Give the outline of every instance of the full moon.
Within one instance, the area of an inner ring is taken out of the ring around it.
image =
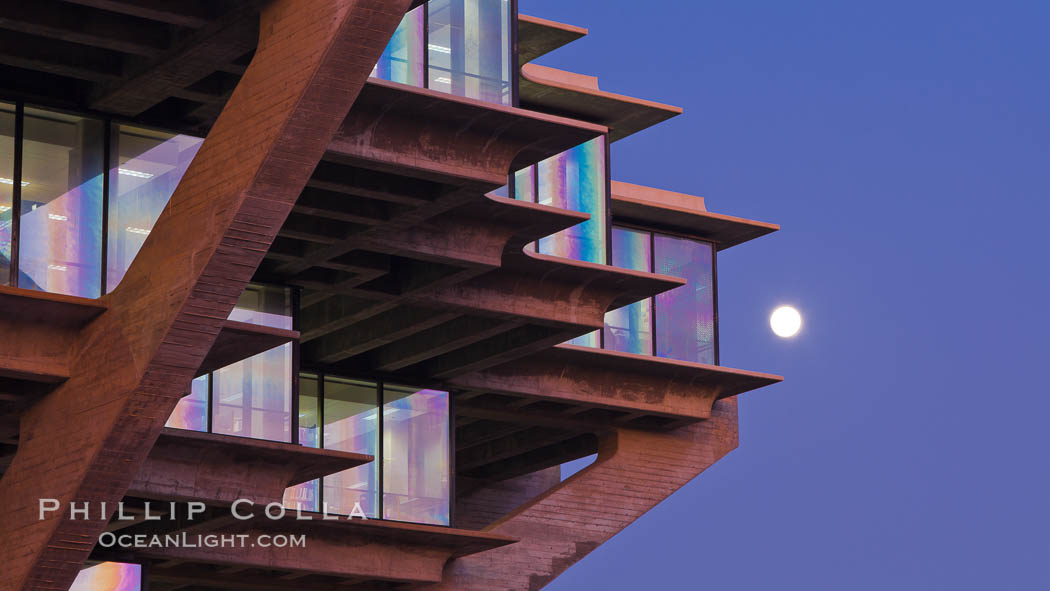
[[[778,336],[784,338],[788,338],[797,334],[801,328],[802,320],[800,314],[795,308],[788,306],[781,306],[774,310],[770,318],[770,325],[774,333]]]

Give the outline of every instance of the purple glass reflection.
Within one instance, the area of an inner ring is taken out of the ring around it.
[[[713,249],[710,244],[676,237],[657,235],[654,240],[655,248],[656,272],[686,279],[688,284],[656,296],[654,305],[656,328],[656,356],[709,364],[715,364],[713,265]]]

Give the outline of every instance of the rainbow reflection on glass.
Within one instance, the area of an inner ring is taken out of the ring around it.
[[[420,6],[405,15],[374,68],[371,75],[380,79],[422,87],[424,82],[424,34],[425,6]]]
[[[383,511],[385,519],[441,525],[449,525],[450,516],[449,455],[449,398],[448,392],[385,384],[383,388]]]
[[[169,427],[203,432],[207,430],[208,410],[207,397],[209,375],[205,375],[195,378],[191,383],[190,394],[182,398],[176,405],[165,426]]]
[[[601,264],[606,263],[607,204],[605,138],[599,137],[541,162],[537,166],[537,203],[590,214],[591,219],[538,241],[538,252]]]
[[[292,344],[288,343],[213,372],[212,432],[283,442],[290,442],[292,354]]]
[[[11,250],[11,228],[13,213],[14,161],[15,115],[15,105],[0,102],[0,285],[8,285],[10,276]]]
[[[513,173],[514,194],[514,198],[520,200],[535,202],[536,198],[536,183],[535,179],[536,171],[536,166],[530,166],[526,168]]]
[[[299,403],[298,442],[300,446],[315,448],[320,446],[319,410],[318,405],[318,375],[302,373],[299,376]],[[304,511],[320,511],[320,480],[315,479],[286,489],[283,498],[283,504],[287,507]]]
[[[574,338],[566,342],[567,344],[587,347],[598,348],[601,346],[600,337],[601,339],[601,331],[597,330],[591,332]]]
[[[687,239],[657,234],[654,238],[654,256],[656,263],[656,272],[686,279],[688,284],[655,296],[654,309],[656,327],[656,356],[709,364],[715,364],[713,262],[714,252],[711,244]]]
[[[112,148],[113,158],[109,173],[109,209],[106,289],[110,293],[119,284],[138,253],[203,142],[203,138],[161,132],[119,124],[114,135]]]
[[[104,124],[99,120],[26,107],[22,148],[22,179],[18,258],[18,287],[92,298],[99,297],[101,289],[102,215]]]
[[[651,355],[653,351],[651,312],[651,299],[646,299],[609,312],[605,315],[604,345],[606,349],[630,353]],[[651,234],[645,231],[614,227],[612,231],[612,264],[618,267],[648,272],[652,272],[652,261]]]
[[[512,17],[508,0],[431,0],[427,2],[428,18],[427,46],[428,56],[428,88],[494,103],[511,104],[513,100],[511,89],[511,41]]]
[[[323,448],[369,454],[377,457],[379,428],[377,417],[378,390],[376,383],[328,377],[324,382],[323,419]],[[378,518],[378,495],[376,461],[323,478],[323,501],[329,512],[337,514],[350,514],[357,502],[368,517]]]
[[[142,567],[138,564],[111,562],[104,562],[80,571],[69,591],[139,591],[142,587]]]

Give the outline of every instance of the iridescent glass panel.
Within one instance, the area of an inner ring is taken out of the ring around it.
[[[450,517],[449,475],[450,471],[449,446],[449,392],[384,384],[383,393],[383,499],[384,519],[443,525],[448,525]]]
[[[511,104],[513,100],[511,81],[511,13],[509,0],[429,0],[428,5],[428,86],[432,89],[494,103]]]
[[[656,272],[686,279],[688,284],[655,296],[654,305],[656,336],[656,355],[680,360],[711,364],[715,363],[714,320],[713,247],[708,243],[657,234],[654,239]]]
[[[199,137],[162,132],[126,125],[114,125],[109,178],[107,276],[107,292],[115,289],[135,258],[203,142]]]
[[[101,280],[104,126],[100,120],[27,107],[25,111],[23,144],[21,201],[19,229],[19,287],[93,298],[100,296]]]
[[[377,456],[379,437],[378,412],[378,393],[376,383],[336,378],[325,378],[324,389],[324,431],[323,436],[324,448],[368,454]],[[331,513],[351,514],[357,502],[364,514],[371,518],[378,517],[378,494],[376,462],[370,463],[325,477],[323,481],[323,501]]]
[[[374,77],[399,83],[422,87],[424,79],[424,32],[425,6],[420,6],[407,13],[396,30],[372,72]]]
[[[647,298],[607,313],[605,318],[604,347],[611,350],[639,354],[651,355],[653,351],[652,346],[651,299]],[[652,261],[651,234],[646,231],[615,227],[612,231],[612,265],[619,267],[648,272],[652,272]]]

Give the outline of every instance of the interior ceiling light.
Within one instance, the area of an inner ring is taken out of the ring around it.
[[[154,174],[146,172],[137,171],[132,169],[118,168],[118,174],[138,178],[149,179],[155,176]]]

